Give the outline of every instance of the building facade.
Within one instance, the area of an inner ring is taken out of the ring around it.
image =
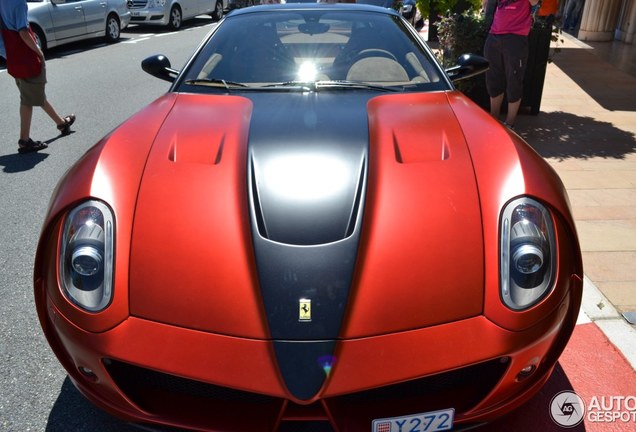
[[[577,37],[581,40],[586,41],[606,41],[619,40],[631,44],[635,42],[636,26],[636,0],[585,0],[580,20],[580,24]]]

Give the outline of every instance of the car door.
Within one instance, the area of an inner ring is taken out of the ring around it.
[[[214,10],[216,0],[197,0],[198,2],[198,12],[199,14],[206,13],[210,12]]]
[[[84,15],[87,29],[87,33],[94,33],[102,31],[105,31],[106,23],[106,17],[108,2],[107,0],[83,0],[79,2],[82,3],[84,10]]]
[[[183,19],[190,19],[198,14],[198,6],[199,0],[179,0],[179,2],[182,6]]]
[[[56,40],[61,41],[65,39],[77,37],[86,33],[86,27],[84,15],[84,9],[81,1],[77,0],[51,0],[50,6],[50,13]]]
[[[59,41],[66,39],[77,37],[86,33],[86,23],[84,20],[84,8],[81,1],[75,0],[52,0],[49,4],[49,10],[51,14],[51,20],[53,24],[53,31],[55,34],[55,38]]]

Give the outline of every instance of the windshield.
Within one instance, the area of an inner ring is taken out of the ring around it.
[[[181,85],[197,85],[215,88],[268,89],[285,86],[290,89],[296,83],[313,83],[312,89],[322,88],[335,89],[335,84],[348,85],[355,84],[355,88],[361,88],[360,83],[376,86],[400,87],[402,92],[412,88],[417,91],[447,89],[447,82],[442,79],[440,69],[429,54],[414,37],[404,21],[395,15],[359,10],[285,10],[253,12],[227,17],[196,57],[180,81]]]

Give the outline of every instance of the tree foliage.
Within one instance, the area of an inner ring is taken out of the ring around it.
[[[449,13],[440,17],[437,23],[439,46],[443,55],[441,61],[446,67],[450,63],[454,63],[459,55],[469,53],[483,55],[483,48],[484,44],[490,24],[484,15],[470,11],[462,13]]]
[[[482,0],[416,0],[416,4],[423,17],[431,19],[430,18],[431,9],[434,8],[435,13],[441,15],[445,15],[451,12],[462,12],[467,9],[473,11],[477,11],[481,8]],[[465,9],[463,10],[457,10],[459,9]]]

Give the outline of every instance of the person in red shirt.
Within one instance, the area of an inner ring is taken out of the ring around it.
[[[31,139],[30,134],[33,106],[40,106],[56,124],[61,135],[67,135],[71,133],[70,126],[75,122],[75,115],[71,114],[62,118],[47,99],[45,93],[46,77],[45,58],[40,48],[36,43],[29,28],[26,0],[0,0],[0,30],[14,33],[22,42],[19,46],[21,50],[11,53],[18,58],[25,55],[23,50],[29,50],[35,53],[40,59],[41,69],[38,75],[27,77],[14,77],[20,94],[20,137],[18,141],[18,153],[28,153],[46,149],[48,144]],[[7,53],[9,49],[0,32],[0,56],[6,58],[8,63],[10,59]],[[12,73],[8,65],[8,73]]]
[[[490,113],[495,119],[499,117],[504,96],[506,96],[508,103],[507,115],[504,123],[513,129],[521,102],[523,90],[523,80],[528,54],[528,36],[532,24],[531,7],[536,6],[540,0],[497,0],[492,23],[484,48],[484,55],[489,61],[490,67],[486,74],[486,84],[490,100]],[[487,0],[483,0],[483,9],[487,8]]]

